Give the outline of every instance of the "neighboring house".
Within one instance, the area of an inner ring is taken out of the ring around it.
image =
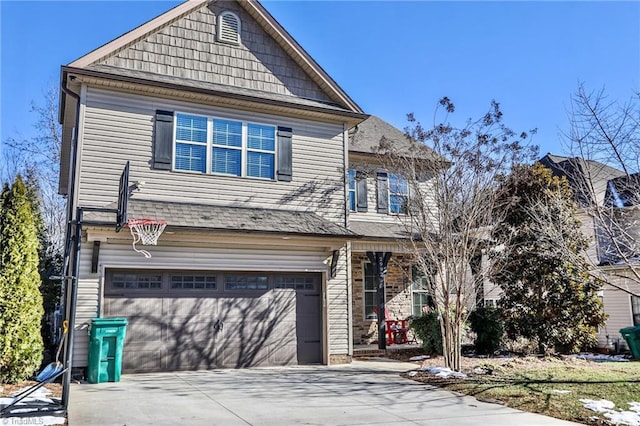
[[[605,327],[598,332],[598,343],[603,346],[617,341],[624,344],[619,332],[621,328],[640,324],[640,175],[636,174],[629,176],[621,171],[596,161],[548,154],[538,161],[549,168],[556,176],[566,176],[574,192],[574,196],[579,208],[578,214],[581,221],[584,234],[593,240],[587,251],[588,260],[599,270],[607,283],[602,290],[602,297],[605,311],[609,316]]]
[[[349,362],[353,353],[351,300],[352,246],[360,253],[368,243],[356,243],[359,229],[348,229],[348,131],[368,117],[256,0],[232,1],[190,0],[62,67],[61,121],[63,129],[60,193],[68,195],[74,216],[77,207],[115,207],[119,177],[125,163],[130,160],[130,181],[137,184],[129,201],[128,218],[161,218],[169,223],[148,260],[132,250],[128,229],[116,234],[113,226],[100,225],[98,221],[116,221],[112,214],[86,211],[82,237],[73,367],[82,368],[87,366],[88,336],[82,329],[95,317],[122,316],[129,318],[123,367],[125,372],[246,366]],[[393,194],[387,207],[392,213],[398,203]],[[371,192],[369,202],[375,216],[375,195]]]

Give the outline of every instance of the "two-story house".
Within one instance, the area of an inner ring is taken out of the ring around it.
[[[583,232],[592,242],[587,251],[587,258],[594,267],[594,271],[606,282],[601,292],[605,312],[608,316],[607,323],[598,333],[598,344],[602,346],[609,345],[619,342],[622,347],[625,343],[618,331],[622,328],[640,324],[640,223],[640,181],[637,174],[629,176],[622,171],[597,161],[548,154],[538,161],[558,176],[566,176],[573,191]]]
[[[347,229],[349,190],[349,130],[368,117],[361,109],[257,1],[189,0],[61,68],[61,119],[63,135],[60,193],[68,195],[72,222],[77,220],[77,207],[85,209],[79,264],[73,366],[80,369],[87,365],[88,337],[83,329],[95,317],[123,316],[128,319],[124,364],[124,372],[288,364],[349,362],[352,352],[350,244],[358,232]],[[91,207],[115,207],[119,175],[129,161],[132,192],[128,202],[128,217],[165,220],[168,224],[157,246],[146,247],[153,257],[147,259],[132,250],[130,233],[98,222],[115,222],[113,215],[89,211]]]

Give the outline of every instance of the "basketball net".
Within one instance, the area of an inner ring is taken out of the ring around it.
[[[165,229],[167,222],[162,220],[148,219],[128,219],[127,224],[133,237],[133,250],[142,254],[147,258],[152,258],[151,254],[147,251],[143,249],[138,249],[136,246],[137,242],[143,245],[156,245],[159,237]]]

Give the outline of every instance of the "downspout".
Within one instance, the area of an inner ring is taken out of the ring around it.
[[[345,259],[347,286],[347,291],[348,339],[348,355],[352,360],[353,354],[353,292],[352,281],[351,258],[351,246],[352,242],[348,241],[345,246]],[[348,151],[349,145],[349,141],[348,126],[343,125],[343,161],[344,165],[343,176],[344,206],[345,224],[345,228],[349,229],[349,198],[348,183],[349,155]]]
[[[81,232],[76,221],[76,233],[72,236],[74,224],[74,213],[76,176],[79,126],[80,114],[80,96],[68,88],[66,76],[64,70],[61,85],[62,92],[76,100],[76,106],[75,121],[70,154],[71,162],[71,170],[69,190],[68,195],[66,237],[63,268],[64,292],[63,297],[65,317],[69,320],[68,337],[65,347],[64,364],[67,370],[63,377],[62,403],[66,411],[68,405],[71,378],[72,360],[72,353],[74,340],[75,314],[75,301],[77,293],[77,267],[80,244]],[[72,272],[69,263],[72,247],[75,243],[74,267]]]

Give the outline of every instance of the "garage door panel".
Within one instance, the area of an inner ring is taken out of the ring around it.
[[[150,298],[146,297],[138,297],[134,298],[130,297],[114,297],[105,299],[104,308],[105,316],[122,316],[127,317],[139,315],[139,314],[144,312],[145,316],[157,318],[161,317],[163,299],[159,297]]]
[[[168,319],[165,330],[165,335],[164,339],[167,341],[199,341],[203,340],[207,341],[213,339],[215,331],[214,326],[216,319],[211,317],[196,316],[194,317],[181,317]]]
[[[129,316],[128,319],[128,324],[126,329],[125,344],[137,342],[162,342],[162,330],[164,325],[160,319],[154,319],[154,318]]]
[[[228,298],[227,297],[220,299],[218,304],[219,308],[218,314],[222,321],[226,322],[235,318],[243,318],[249,321],[260,321],[268,319],[271,313],[269,296],[265,295],[260,297]]]
[[[163,350],[156,346],[152,348],[146,348],[140,345],[125,344],[125,347],[123,351],[123,360],[122,369],[124,373],[149,372],[161,371],[165,369],[162,362],[163,356]]]
[[[184,316],[207,315],[211,315],[216,316],[218,313],[218,299],[209,297],[198,298],[192,297],[179,297],[173,298],[169,297],[165,297],[162,302],[161,311],[163,316]]]
[[[297,353],[297,348],[295,343],[295,339],[291,339],[293,340],[288,344],[284,344],[280,343],[271,345],[270,354],[270,360],[272,365],[294,365],[298,364]]]

